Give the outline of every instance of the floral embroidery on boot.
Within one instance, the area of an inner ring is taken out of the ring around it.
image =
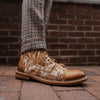
[[[30,73],[28,74],[39,76],[39,77],[51,80],[64,80],[64,74],[67,70],[67,69],[63,67],[59,64],[55,62],[55,60],[51,58],[47,52],[48,51],[43,51],[39,50],[41,51],[37,50],[39,51],[34,51],[28,52],[22,55],[21,55],[23,70],[25,73]]]

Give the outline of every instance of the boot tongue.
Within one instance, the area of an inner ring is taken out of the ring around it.
[[[58,62],[46,51],[45,50],[46,56],[46,57],[49,61],[50,60],[54,62]]]

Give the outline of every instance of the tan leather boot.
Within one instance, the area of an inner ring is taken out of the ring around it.
[[[82,82],[87,80],[87,77],[83,71],[79,70],[70,70],[66,68],[63,67],[63,65],[56,62],[55,61],[55,60],[51,58],[47,52],[48,51],[42,50],[44,51],[40,50],[35,50],[37,51],[32,51],[22,54],[19,61],[18,68],[16,72],[16,73],[15,77],[17,78],[29,80],[31,78],[47,84],[56,85],[73,85],[78,84]]]

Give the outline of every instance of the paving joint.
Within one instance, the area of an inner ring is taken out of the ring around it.
[[[22,87],[23,81],[21,81],[21,84],[20,91],[18,91],[19,93],[18,100],[22,100],[21,99]]]

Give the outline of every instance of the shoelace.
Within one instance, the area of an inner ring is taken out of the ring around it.
[[[55,62],[59,64],[63,67],[67,66],[66,65],[62,63],[58,63],[56,59],[54,59],[46,50],[46,54],[48,55],[49,58],[50,56],[50,60],[51,59]]]
[[[46,55],[53,61],[57,63],[57,60],[55,59],[46,51]]]
[[[49,57],[49,59],[51,63],[54,62],[55,62],[59,64],[63,67],[67,66],[66,65],[62,63],[58,63],[57,60],[52,57],[46,50],[37,50],[32,54],[34,54],[36,58],[35,59],[37,60],[37,64],[39,62],[38,57],[39,54],[43,55],[42,56],[41,63],[43,64],[47,63],[45,62],[48,57]]]

